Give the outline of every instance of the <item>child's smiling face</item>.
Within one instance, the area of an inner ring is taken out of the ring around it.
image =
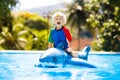
[[[59,15],[58,15],[54,17],[54,22],[57,28],[59,28],[59,29],[63,27],[61,26],[64,26],[65,21],[63,17]]]
[[[52,21],[56,28],[57,30],[58,28],[58,30],[62,28],[62,26],[64,26],[65,25],[67,20],[65,14],[64,14],[61,12],[57,12],[53,14],[53,16]]]

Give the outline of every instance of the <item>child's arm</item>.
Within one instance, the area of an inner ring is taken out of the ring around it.
[[[51,29],[50,32],[48,40],[48,48],[52,48],[53,47],[53,43],[52,34],[53,29]]]
[[[63,27],[63,29],[65,33],[67,39],[70,43],[72,41],[72,37],[69,30],[65,27]]]

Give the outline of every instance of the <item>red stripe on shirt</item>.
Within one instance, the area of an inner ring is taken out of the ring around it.
[[[71,40],[72,42],[72,37],[70,33],[69,29],[64,26],[63,29],[64,33],[65,32],[66,37],[70,43]]]

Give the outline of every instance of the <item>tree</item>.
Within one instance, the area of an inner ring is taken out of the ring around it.
[[[96,46],[93,47],[95,50],[97,45],[97,50],[113,51],[120,51],[120,46],[119,41],[120,43],[120,36],[119,38],[120,34],[120,10],[119,6],[117,2],[120,2],[119,0],[115,1],[111,0],[100,0],[102,1],[96,0],[91,0],[90,2],[86,4],[87,9],[90,11],[91,11],[91,12],[88,19],[87,20],[88,23],[90,27],[95,29],[96,31],[97,29],[97,39],[95,42]]]
[[[110,4],[111,5],[120,7],[120,0],[108,0],[108,1]]]
[[[12,26],[12,22],[11,9],[13,9],[16,5],[18,2],[18,0],[0,0],[0,33],[2,30],[3,25],[4,26],[9,27],[9,31],[11,31]]]
[[[87,13],[84,8],[85,2],[84,4],[84,0],[75,0],[73,4],[69,4],[71,5],[67,7],[69,8],[68,12],[69,13],[68,20],[68,24],[72,27],[73,27],[77,28],[78,32],[77,30],[78,34],[77,35],[78,37],[78,51],[80,48],[80,40],[79,42],[80,38],[80,31],[82,30],[82,26],[84,26],[86,22],[87,14]]]

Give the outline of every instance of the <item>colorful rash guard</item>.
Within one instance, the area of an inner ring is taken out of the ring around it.
[[[66,27],[63,27],[59,30],[57,30],[54,28],[51,29],[48,41],[54,43],[54,47],[56,48],[61,45],[65,45],[61,48],[63,49],[64,49],[64,50],[68,48],[68,44],[67,40],[70,42],[72,39],[72,37],[69,31]]]

